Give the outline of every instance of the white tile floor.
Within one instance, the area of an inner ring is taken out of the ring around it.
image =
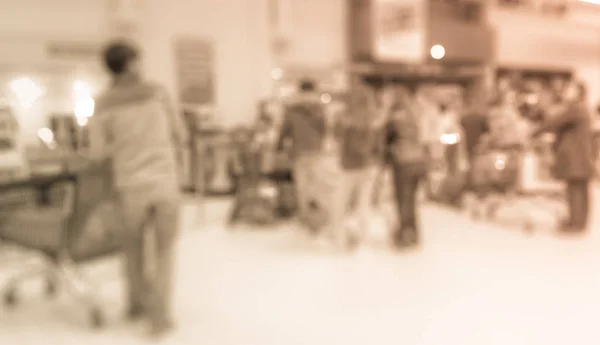
[[[563,238],[544,231],[527,235],[517,229],[472,222],[462,215],[430,206],[423,208],[424,244],[421,249],[401,254],[374,248],[352,255],[334,255],[317,250],[289,225],[276,230],[226,232],[219,221],[226,211],[226,202],[210,202],[203,211],[205,227],[194,225],[195,207],[187,207],[186,226],[181,245],[176,300],[179,328],[163,343],[177,345],[268,345],[373,344],[442,345],[446,344],[475,345],[501,344],[505,345],[600,344],[597,328],[600,317],[600,234],[597,230],[582,238]],[[110,313],[110,323],[107,329],[97,333],[88,330],[83,313],[64,298],[48,303],[34,291],[26,293],[24,304],[12,311],[0,310],[0,344],[92,345],[117,343],[125,345],[146,343],[138,328],[122,324],[119,315],[122,303],[117,262],[111,261],[87,269],[94,281],[98,282]]]

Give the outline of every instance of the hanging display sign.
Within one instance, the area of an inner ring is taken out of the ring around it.
[[[373,56],[375,60],[383,62],[406,63],[421,63],[425,57],[425,39],[426,15],[424,7],[426,1],[420,0],[373,0],[372,5],[372,14]]]
[[[214,70],[214,53],[212,41],[201,39],[186,38],[175,41],[175,55],[178,85],[179,99],[183,104],[200,106],[214,104],[215,99]]]

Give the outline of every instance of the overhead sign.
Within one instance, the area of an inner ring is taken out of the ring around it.
[[[190,105],[201,105],[214,104],[215,100],[214,51],[212,42],[201,38],[184,38],[175,41],[175,59],[176,63],[179,99],[182,103]]]
[[[372,11],[373,55],[376,60],[383,62],[412,63],[417,63],[422,62],[425,56],[426,49],[425,44],[425,21],[424,0],[373,0],[372,5]]]

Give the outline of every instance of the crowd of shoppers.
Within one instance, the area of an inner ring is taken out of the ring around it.
[[[386,169],[391,172],[397,222],[390,230],[392,243],[399,249],[419,244],[420,233],[418,189],[429,169],[432,138],[451,131],[464,134],[465,151],[470,162],[484,134],[494,135],[501,145],[519,144],[548,132],[555,134],[555,177],[566,182],[569,214],[560,230],[582,232],[587,226],[590,203],[589,188],[594,169],[593,133],[585,86],[575,80],[556,88],[547,103],[537,103],[524,109],[515,92],[503,89],[497,102],[489,105],[482,99],[471,100],[469,106],[461,110],[438,103],[435,121],[440,126],[432,131],[424,105],[411,87],[394,84],[375,90],[357,79],[351,87],[343,109],[334,109],[324,101],[316,85],[310,81],[301,81],[298,94],[286,104],[277,149],[289,153],[297,197],[297,214],[301,223],[311,225],[317,236],[340,250],[349,250],[363,240],[371,219],[378,178]],[[175,242],[179,220],[179,190],[175,147],[184,143],[186,131],[179,117],[170,111],[169,103],[161,89],[144,81],[137,69],[138,52],[131,44],[115,43],[106,50],[104,60],[113,80],[112,85],[97,99],[96,114],[89,123],[90,139],[89,158],[94,162],[110,162],[125,227],[126,280],[128,288],[128,318],[148,317],[153,335],[160,335],[172,327],[170,304],[172,290]],[[143,255],[148,221],[154,221],[153,279],[143,276],[149,264]],[[523,118],[535,119],[535,129],[528,133],[515,130]],[[261,115],[258,128],[265,133],[274,125],[267,115]],[[319,211],[325,211],[327,221],[315,227],[312,219]],[[358,229],[350,228],[345,221],[352,213],[358,220]],[[456,159],[448,159],[448,166]]]
[[[548,133],[553,136],[553,163],[549,175],[556,180],[563,181],[566,186],[567,217],[559,226],[560,232],[583,232],[587,227],[590,207],[589,184],[595,173],[595,156],[592,119],[587,103],[587,95],[585,85],[575,80],[555,80],[546,84],[537,83],[536,87],[524,87],[516,83],[500,83],[496,99],[482,112],[485,116],[470,114],[462,119],[469,157],[473,156],[473,149],[480,144],[480,139],[485,137],[491,146],[503,148],[517,148],[524,149],[537,141],[541,134]]]
[[[309,218],[314,209],[306,206],[312,202],[322,203],[328,215],[328,225],[317,231],[337,246],[346,249],[360,241],[372,220],[373,199],[378,173],[387,169],[391,172],[395,197],[397,223],[390,232],[392,241],[399,249],[419,243],[419,230],[417,192],[420,183],[426,179],[431,165],[432,142],[449,133],[459,133],[461,144],[445,143],[446,174],[465,177],[462,187],[466,192],[471,187],[469,169],[483,138],[496,147],[524,150],[541,133],[552,132],[555,137],[554,146],[555,161],[553,175],[555,179],[565,181],[568,218],[561,223],[560,231],[582,231],[586,228],[589,210],[589,182],[594,174],[594,161],[593,133],[590,116],[587,110],[584,85],[574,81],[549,84],[545,94],[535,96],[512,87],[508,84],[499,87],[495,98],[490,101],[482,97],[470,99],[464,108],[449,107],[448,103],[438,102],[433,115],[436,129],[431,128],[431,114],[425,114],[427,107],[412,88],[396,84],[375,90],[358,81],[352,85],[344,110],[334,119],[336,150],[338,169],[330,164],[330,175],[335,170],[333,181],[338,181],[328,189],[329,197],[309,192],[325,174],[321,164],[324,153],[322,145],[331,121],[327,119],[327,105],[313,97],[306,99],[301,95],[302,107],[293,102],[286,110],[282,142],[289,140],[296,154],[294,176],[302,206],[299,215],[300,219]],[[347,226],[345,221],[350,213],[358,220],[358,230]],[[465,168],[461,162],[460,154],[465,154]],[[311,176],[313,182],[308,182],[306,176]],[[311,93],[316,90],[311,82]]]
[[[340,113],[330,114],[327,106],[313,96],[307,98],[303,93],[286,108],[281,135],[281,148],[289,141],[294,157],[294,177],[298,194],[298,216],[302,223],[316,211],[309,204],[317,202],[326,210],[328,220],[326,226],[318,230],[319,234],[339,249],[348,249],[361,242],[369,223],[378,174],[388,168],[392,171],[398,224],[391,232],[394,244],[399,247],[411,246],[418,243],[417,191],[419,182],[426,173],[427,157],[426,141],[422,134],[422,118],[413,90],[400,86],[393,86],[378,93],[360,81],[355,81],[350,89],[345,107]],[[357,219],[359,225],[357,229],[347,226],[345,221],[351,213]],[[311,85],[308,91],[314,92],[313,83],[303,82],[300,90],[306,93],[307,85]],[[323,192],[321,179],[331,180],[327,193]],[[333,139],[333,147],[323,144],[329,141]],[[333,134],[331,139],[326,133]]]

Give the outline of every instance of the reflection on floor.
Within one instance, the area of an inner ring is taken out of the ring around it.
[[[431,206],[423,209],[424,246],[407,254],[372,248],[350,255],[338,255],[322,252],[289,224],[273,230],[228,232],[220,225],[227,208],[227,202],[210,202],[200,212],[192,202],[187,208],[185,230],[181,242],[176,302],[179,321],[178,330],[162,343],[177,345],[263,345],[378,344],[436,345],[451,344],[472,345],[509,344],[599,344],[600,336],[596,330],[600,314],[600,236],[594,231],[583,238],[562,238],[545,231],[528,235],[517,229],[474,223],[462,215]],[[109,261],[85,269],[98,284],[110,314],[110,323],[106,331],[90,332],[80,309],[72,307],[66,299],[47,302],[33,287],[25,293],[23,304],[17,310],[0,312],[0,344],[92,345],[118,343],[124,345],[145,343],[140,327],[122,324],[120,317],[122,300],[117,261]],[[193,218],[204,218],[200,226]]]

